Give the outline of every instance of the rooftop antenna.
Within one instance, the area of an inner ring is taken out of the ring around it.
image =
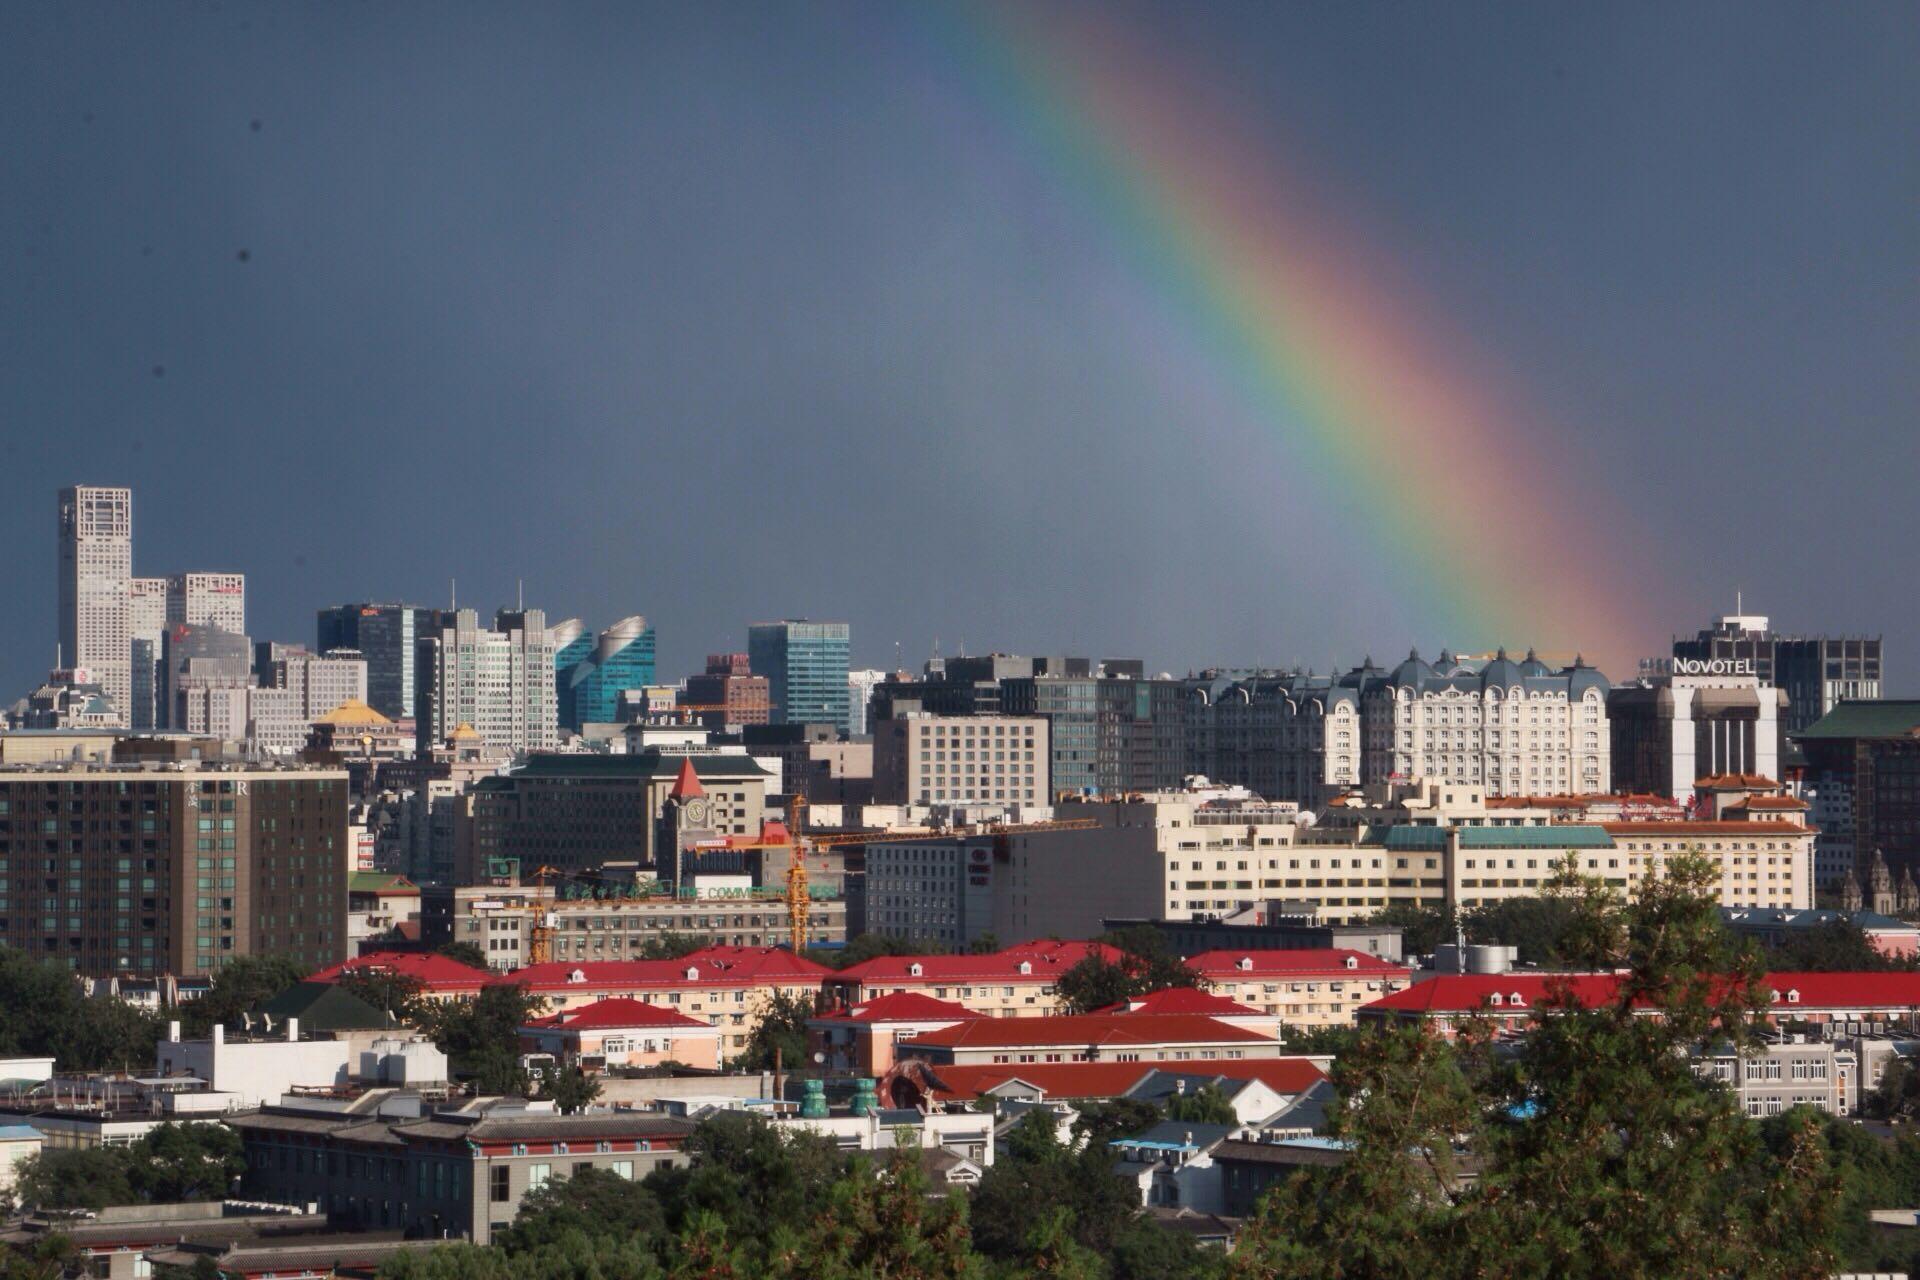
[[[524,613],[524,578],[517,579],[517,609]]]
[[[450,612],[457,612],[457,579],[450,577]]]
[[[1743,600],[1743,592],[1738,588],[1736,588],[1736,615],[1744,615]]]

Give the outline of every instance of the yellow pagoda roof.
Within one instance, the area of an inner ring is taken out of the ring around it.
[[[387,725],[393,723],[390,719],[360,699],[349,699],[316,719],[314,723],[337,726],[360,725]]]

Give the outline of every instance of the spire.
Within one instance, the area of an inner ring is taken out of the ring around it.
[[[667,797],[671,800],[687,800],[704,796],[704,788],[699,780],[691,757],[683,757],[681,769]]]

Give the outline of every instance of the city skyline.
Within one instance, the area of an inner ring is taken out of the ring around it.
[[[1359,11],[1050,6],[1045,17],[960,5],[919,10],[587,10],[563,29],[495,8],[451,32],[424,9],[324,20],[298,14],[29,10],[3,61],[17,205],[0,216],[9,265],[6,457],[20,499],[0,514],[23,607],[0,626],[0,680],[22,692],[53,663],[55,558],[38,495],[80,482],[134,487],[135,574],[202,566],[246,574],[253,633],[305,642],[318,607],[361,598],[502,605],[516,598],[599,627],[638,610],[659,623],[661,673],[688,674],[771,616],[848,620],[856,666],[917,665],[932,647],[1144,656],[1150,670],[1388,660],[1412,648],[1583,650],[1615,679],[1732,607],[1736,589],[1785,631],[1885,634],[1899,693],[1920,631],[1920,600],[1863,568],[1914,533],[1915,273],[1912,34],[1896,7],[1856,6],[1810,34],[1787,7],[1692,6],[1605,16],[1501,10],[1490,24],[1404,13],[1389,31]]]

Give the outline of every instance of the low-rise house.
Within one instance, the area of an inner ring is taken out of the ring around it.
[[[1009,1101],[1029,1104],[1106,1100],[1130,1095],[1138,1087],[1157,1093],[1163,1071],[1152,1064],[1133,1062],[1096,1062],[1086,1063],[996,1065],[943,1065],[927,1067],[935,1079],[934,1100],[940,1102]],[[1300,1057],[1213,1062],[1185,1078],[1227,1090],[1233,1082],[1256,1080],[1281,1099],[1284,1105],[1326,1079],[1320,1060]],[[1262,1095],[1250,1095],[1250,1105]]]
[[[713,1070],[720,1066],[720,1030],[707,1021],[641,1001],[624,998],[611,998],[537,1019],[520,1029],[520,1047],[533,1066],[557,1064],[596,1073],[619,1067],[655,1067],[670,1064]]]
[[[349,879],[347,933],[349,955],[357,956],[381,939],[390,939],[411,922],[417,937],[422,905],[422,889],[401,875],[375,871],[354,871]]]
[[[562,1012],[609,998],[640,1000],[705,1020],[722,1031],[721,1057],[730,1058],[743,1051],[759,1020],[777,995],[817,1001],[830,970],[780,947],[708,947],[675,960],[554,963],[534,965],[490,978],[491,983],[517,985],[544,1002],[546,1012]]]
[[[1407,967],[1352,949],[1294,949],[1261,951],[1210,951],[1191,957],[1186,963],[1209,984],[1210,993],[1267,1013],[1290,1027],[1351,1026],[1356,1010],[1382,997],[1407,987],[1413,976]]]
[[[898,1042],[986,1016],[954,1002],[938,1000],[915,991],[880,996],[856,1005],[825,1011],[808,1022],[810,1049],[824,1058],[824,1065],[831,1070],[853,1070],[868,1076],[881,1076],[894,1065]]]
[[[1210,1088],[1218,1092],[1232,1109],[1238,1123],[1244,1125],[1261,1125],[1287,1108],[1295,1095],[1281,1092],[1259,1077],[1235,1078],[1201,1072],[1175,1072],[1156,1070],[1150,1072],[1126,1092],[1125,1097],[1151,1103],[1164,1109],[1177,1099]]]
[[[494,976],[485,970],[477,969],[438,953],[390,951],[374,951],[330,966],[310,975],[307,982],[338,983],[354,975],[391,975],[418,984],[420,998],[436,1001],[467,1000],[475,998]]]
[[[695,1127],[687,1121],[645,1113],[601,1111],[561,1116],[545,1106],[508,1099],[482,1099],[434,1111],[417,1095],[378,1089],[353,1099],[293,1098],[227,1120],[243,1139],[248,1167],[242,1186],[249,1197],[280,1203],[313,1204],[338,1227],[468,1239],[484,1245],[513,1220],[526,1193],[591,1167],[637,1180],[658,1167],[687,1164],[684,1143]]]
[[[826,983],[830,996],[843,1005],[857,1005],[884,995],[911,993],[958,1004],[969,1010],[995,1018],[1049,1016],[1060,1011],[1055,987],[1061,975],[1092,954],[1117,959],[1119,951],[1103,944],[1080,941],[1039,940],[988,954],[881,956],[830,974]]]
[[[1165,989],[1145,994],[1093,1011],[1098,1014],[1155,1016],[1160,1015],[1191,1015],[1207,1017],[1278,1040],[1282,1030],[1282,1021],[1276,1015],[1253,1008],[1216,993],[1184,987]]]
[[[1117,1157],[1112,1172],[1137,1190],[1142,1207],[1189,1208],[1208,1213],[1223,1212],[1225,1201],[1221,1170],[1212,1159],[1212,1152],[1236,1132],[1238,1126],[1168,1120],[1135,1135],[1108,1142]]]
[[[1200,1015],[1107,1014],[1003,1019],[980,1019],[960,1023],[898,1042],[899,1054],[922,1058],[933,1064],[990,1064],[1092,1062],[1207,1062],[1280,1057],[1280,1043],[1275,1037]]]

